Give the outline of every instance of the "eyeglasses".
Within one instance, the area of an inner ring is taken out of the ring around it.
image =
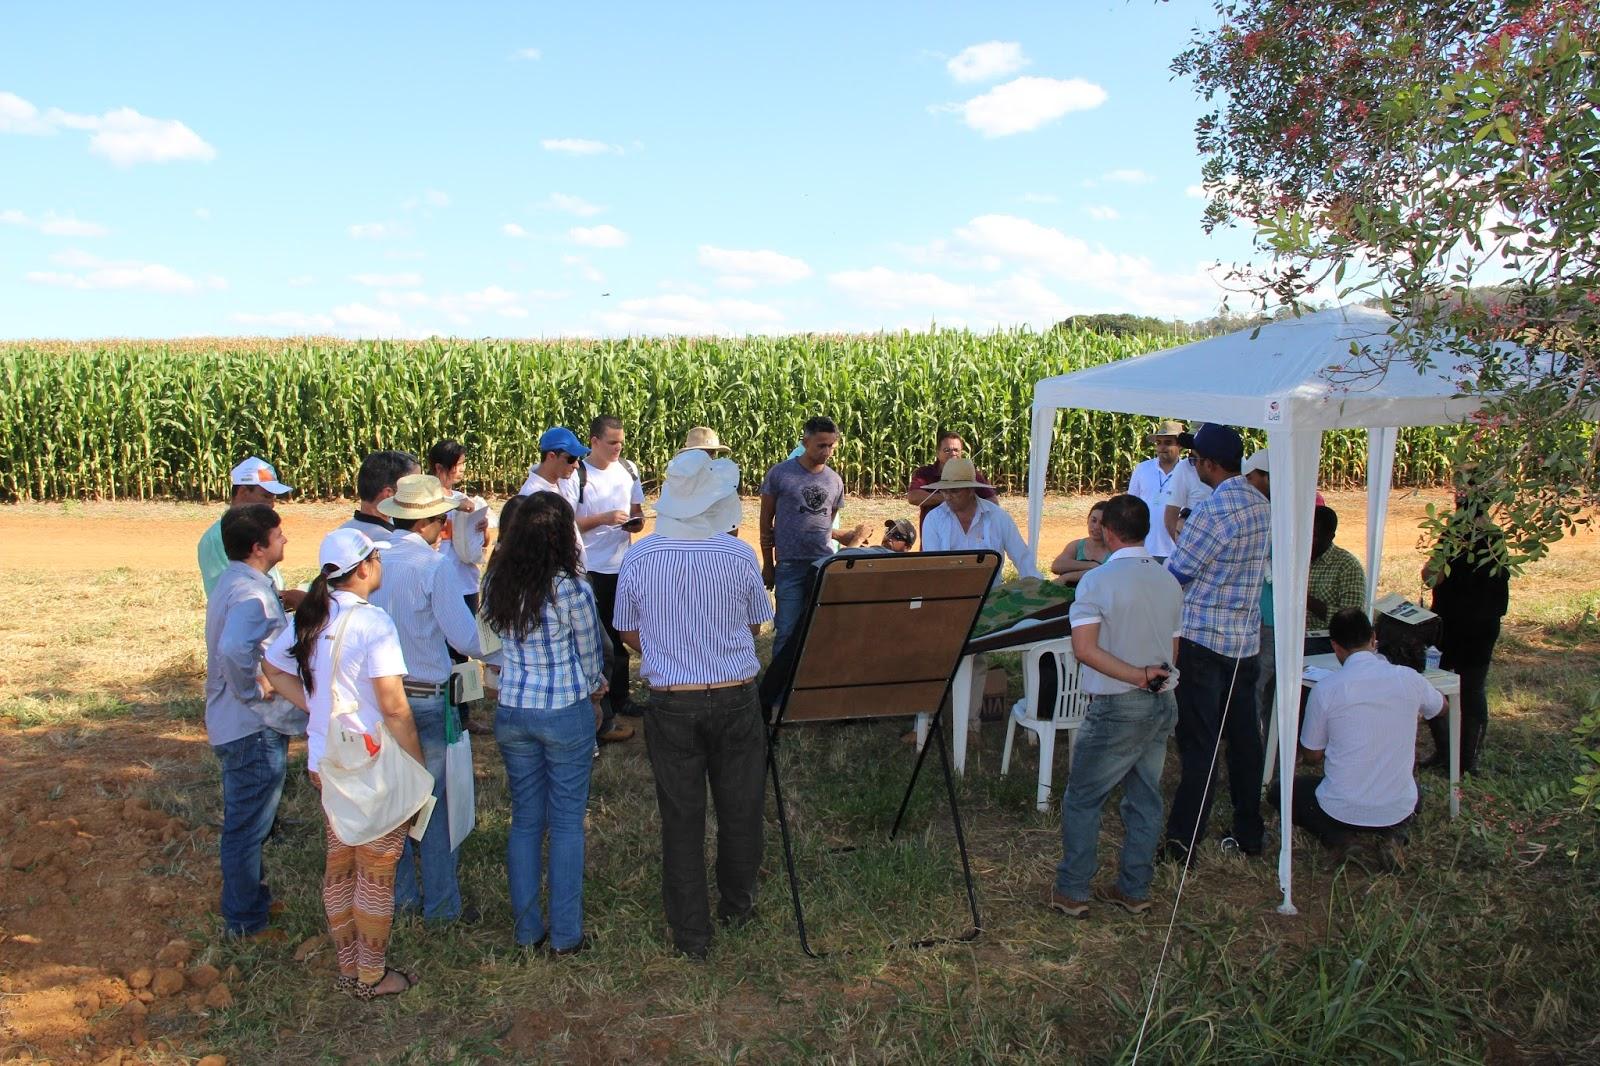
[[[578,457],[565,453],[561,453],[561,457],[565,460],[568,465],[576,465],[579,461]]]

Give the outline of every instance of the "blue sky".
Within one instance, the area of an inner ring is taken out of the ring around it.
[[[1203,236],[1192,125],[1202,106],[1167,67],[1211,8],[1192,0],[1100,0],[1052,4],[440,4],[108,5],[6,4],[0,56],[0,336],[69,337],[332,333],[353,336],[527,336],[830,331],[1048,325],[1074,312],[1127,311],[1193,319],[1214,313],[1223,293],[1206,268],[1247,255],[1244,235]]]

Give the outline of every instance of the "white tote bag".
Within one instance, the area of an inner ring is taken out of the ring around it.
[[[453,698],[446,703],[446,739],[445,788],[450,846],[452,852],[458,848],[475,827],[475,784],[470,736],[459,724],[459,719],[455,712],[457,701]]]
[[[385,836],[431,805],[434,779],[424,766],[403,749],[382,720],[372,736],[356,714],[356,700],[339,693],[338,667],[345,630],[357,607],[346,611],[336,632],[332,654],[332,705],[325,750],[320,762],[322,804],[335,836],[346,845],[359,846]]]

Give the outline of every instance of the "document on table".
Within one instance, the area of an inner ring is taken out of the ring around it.
[[[1314,684],[1320,682],[1333,674],[1333,670],[1308,665],[1303,668],[1303,680],[1308,681]]]

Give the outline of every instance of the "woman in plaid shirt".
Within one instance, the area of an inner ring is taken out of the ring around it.
[[[524,947],[548,946],[555,955],[573,954],[584,947],[582,899],[585,840],[584,824],[600,698],[606,693],[600,622],[591,587],[582,577],[572,508],[559,494],[538,493],[526,498],[510,527],[502,526],[500,544],[488,565],[483,590],[483,617],[504,643],[495,734],[506,768],[513,810],[506,854],[516,943]],[[542,844],[549,833],[549,919],[539,905]]]

